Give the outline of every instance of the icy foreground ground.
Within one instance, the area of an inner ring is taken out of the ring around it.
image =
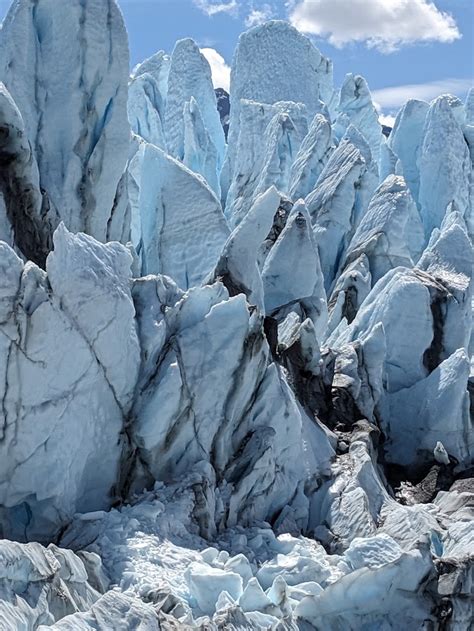
[[[335,90],[331,64],[307,39],[284,22],[270,22],[241,35],[232,67],[228,145],[222,128],[208,64],[192,40],[179,41],[171,55],[161,51],[129,72],[127,33],[115,0],[15,0],[0,32],[0,535],[0,630],[36,629],[121,631],[170,629],[301,630],[471,629],[473,609],[474,493],[472,397],[472,283],[474,219],[474,91],[465,104],[447,94],[429,103],[410,101],[399,112],[392,134],[385,140],[365,79],[351,75]]]

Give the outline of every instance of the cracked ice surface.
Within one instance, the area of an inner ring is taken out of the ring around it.
[[[192,40],[180,40],[171,54],[160,50],[129,73],[127,36],[116,0],[15,0],[0,32],[0,624],[2,630],[120,631],[173,629],[248,630],[471,629],[474,513],[473,347],[473,90],[464,104],[452,95],[404,104],[388,140],[383,139],[368,85],[360,75],[348,75],[339,90],[333,88],[332,65],[305,36],[283,21],[271,21],[241,36],[232,67],[229,145],[225,144],[208,64]]]
[[[46,192],[50,206],[46,213],[54,229],[61,219],[70,230],[82,230],[102,241],[127,238],[127,219],[116,200],[119,183],[125,168],[130,139],[130,130],[127,119],[127,76],[129,59],[126,29],[120,12],[115,2],[100,0],[90,0],[85,4],[80,0],[63,3],[47,0],[36,3],[21,0],[12,4],[0,30],[0,64],[2,80],[20,109],[39,169],[41,188]]]
[[[1,482],[2,524],[4,533],[21,540],[39,537],[56,530],[77,510],[91,510],[110,505],[121,453],[123,425],[129,411],[138,371],[140,352],[128,277],[132,258],[127,250],[118,243],[102,245],[86,235],[71,235],[62,224],[55,233],[55,248],[48,258],[46,274],[32,263],[23,264],[7,245],[2,246],[2,322],[1,326],[2,362],[2,403]],[[121,340],[116,346],[111,340]]]

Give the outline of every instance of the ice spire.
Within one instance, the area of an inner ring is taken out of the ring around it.
[[[453,113],[449,95],[444,95],[434,100],[431,104],[427,115],[424,129],[422,146],[418,159],[418,165],[420,176],[419,203],[427,241],[433,229],[440,227],[449,204],[453,202],[464,217],[469,211],[469,180],[471,172],[471,163],[469,149],[460,126]]]
[[[318,113],[314,117],[307,135],[303,140],[292,166],[291,171],[289,190],[290,197],[295,200],[306,197],[314,188],[319,177],[328,159],[334,148],[331,125],[326,117]]]
[[[311,119],[318,110],[320,94],[323,99],[332,89],[332,65],[313,45],[310,40],[299,32],[287,22],[275,20],[255,27],[240,36],[232,67],[230,92],[232,105],[231,109],[229,135],[228,139],[229,149],[222,181],[224,195],[234,174],[234,165],[240,126],[241,100],[246,99],[272,105],[280,101],[291,101],[304,104]]]
[[[365,212],[377,182],[377,177],[368,144],[357,129],[351,125],[346,134],[328,161],[321,174],[314,190],[305,200],[314,225],[316,242],[319,250],[326,290],[329,291],[336,276],[341,259],[354,233],[361,218]]]
[[[387,143],[389,148],[393,151],[400,162],[400,170],[416,203],[418,203],[419,189],[419,180],[418,155],[420,151],[423,140],[423,131],[427,113],[429,109],[429,104],[423,101],[411,99],[401,108],[397,115],[394,126]]]
[[[114,0],[98,0],[58,2],[54,0],[42,0],[32,3],[28,0],[19,0],[13,4],[4,21],[0,33],[0,68],[2,78],[22,114],[27,135],[38,164],[41,188],[47,192],[53,211],[48,214],[53,224],[56,220],[55,213],[72,231],[83,230],[103,242],[110,239],[125,240],[129,239],[129,226],[124,216],[115,216],[115,208],[124,209],[116,198],[119,185],[127,161],[130,138],[130,129],[127,118],[127,102],[129,59],[127,35],[121,12]]]
[[[342,137],[350,124],[358,129],[368,142],[375,163],[378,163],[382,138],[382,129],[378,119],[378,114],[372,101],[371,95],[366,81],[362,76],[350,74],[347,74],[341,89],[338,107],[339,114],[334,123],[335,134],[338,139]]]
[[[183,109],[193,96],[201,113],[204,125],[217,152],[217,167],[219,171],[224,158],[225,146],[225,138],[219,115],[217,111],[216,98],[212,82],[211,71],[208,61],[201,53],[196,43],[190,39],[184,39],[177,42],[172,54],[168,78],[168,86],[165,119],[165,132],[168,150],[173,157],[183,160],[185,148],[185,134],[183,120]]]

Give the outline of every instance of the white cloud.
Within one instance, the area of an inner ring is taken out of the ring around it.
[[[450,14],[440,11],[430,0],[300,0],[290,11],[290,22],[300,30],[310,34],[328,37],[330,43],[337,47],[353,42],[365,42],[368,47],[374,47],[385,53],[393,52],[401,46],[418,42],[436,41],[448,43],[459,39],[461,35],[454,19]]]
[[[218,2],[211,0],[193,0],[194,5],[206,14],[206,15],[211,16],[215,15],[219,13],[223,13],[236,14],[238,11],[238,4],[237,0],[230,0],[227,2]]]
[[[272,7],[268,4],[263,4],[260,8],[256,9],[253,5],[252,9],[246,18],[245,23],[246,27],[250,28],[261,24],[271,19],[274,15],[274,11]]]
[[[442,94],[449,93],[457,95],[462,95],[467,92],[474,83],[473,79],[462,79],[449,78],[422,84],[410,84],[391,87],[371,91],[373,100],[378,110],[390,110],[397,109],[403,105],[408,99],[417,99],[429,101]]]
[[[393,128],[395,120],[395,116],[391,114],[381,114],[379,117],[379,121],[381,125],[384,125]]]
[[[221,87],[228,91],[230,86],[230,68],[226,63],[224,58],[214,48],[200,48],[201,52],[206,58],[209,63],[211,68],[213,84],[215,88]]]

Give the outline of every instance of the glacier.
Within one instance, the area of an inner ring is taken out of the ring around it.
[[[45,217],[36,237],[44,241],[51,240],[53,230],[63,221],[68,229],[89,233],[101,242],[127,239],[129,224],[126,199],[122,199],[121,180],[126,166],[130,137],[127,111],[129,60],[127,33],[120,10],[115,3],[98,0],[85,4],[80,0],[57,4],[54,0],[37,3],[14,1],[3,23],[0,47],[0,69],[2,81],[18,107],[39,173],[39,185],[47,204],[42,213]],[[31,252],[24,252],[27,257],[43,265],[47,250],[38,246]]]
[[[116,0],[14,0],[0,31],[0,629],[83,631],[186,629],[278,631],[426,629],[469,631],[472,627],[474,548],[474,337],[473,333],[474,89],[464,103],[452,95],[404,103],[386,140],[366,80],[358,75],[348,74],[340,87],[334,85],[332,64],[307,37],[278,19],[252,28],[240,37],[232,65],[229,110],[221,122],[209,64],[192,39],[179,40],[172,51],[160,50],[130,71],[126,26]]]

